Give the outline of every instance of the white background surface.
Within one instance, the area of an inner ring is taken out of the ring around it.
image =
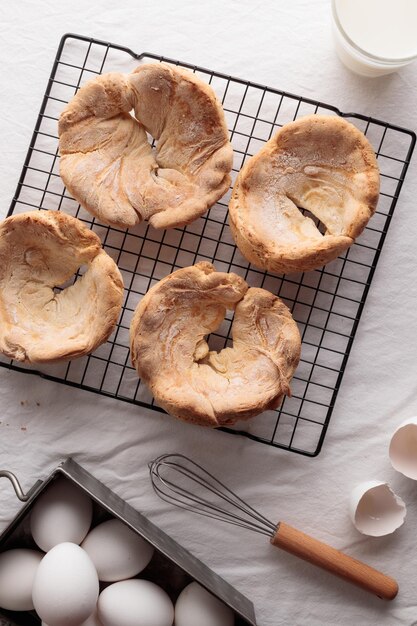
[[[322,453],[315,459],[305,458],[224,434],[184,425],[164,416],[36,378],[0,370],[0,465],[17,473],[26,489],[70,455],[126,500],[148,516],[254,602],[259,626],[302,625],[409,625],[417,623],[417,559],[415,547],[417,524],[417,492],[415,484],[391,470],[387,454],[390,433],[404,419],[417,412],[417,344],[416,321],[417,269],[415,260],[417,169],[414,158],[395,213],[363,315]],[[336,105],[343,110],[354,110],[416,130],[417,126],[417,65],[406,68],[401,73],[377,79],[363,79],[348,72],[333,54],[330,26],[330,5],[326,0],[228,2],[213,0],[209,3],[131,0],[127,2],[74,0],[64,3],[43,0],[0,3],[0,54],[1,64],[0,101],[0,215],[4,216],[14,192],[61,34],[71,31],[179,59]],[[386,604],[270,547],[264,538],[187,515],[158,500],[151,491],[146,464],[158,454],[171,451],[187,452],[220,475],[272,520],[282,519],[395,576],[401,586],[396,601]],[[405,526],[387,539],[366,539],[353,529],[347,515],[347,496],[354,485],[368,479],[388,480],[409,506]],[[0,485],[0,531],[20,508],[6,483]]]

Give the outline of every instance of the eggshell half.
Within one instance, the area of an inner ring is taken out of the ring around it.
[[[233,611],[221,601],[196,582],[192,582],[182,591],[177,600],[175,607],[175,626],[215,626],[233,626],[235,622]]]
[[[395,494],[386,483],[378,481],[368,481],[358,485],[351,493],[350,502],[350,517],[357,530],[363,534],[376,537],[390,534],[402,525],[404,521],[406,513],[406,506],[402,499]]]
[[[51,549],[43,558],[37,570],[33,586],[32,596],[35,609],[42,620],[51,626],[79,626],[95,611],[99,590],[99,583],[97,573],[93,564],[87,554],[78,545],[71,543],[62,543]]]
[[[90,527],[92,519],[92,502],[88,495],[75,485],[65,478],[60,478],[53,482],[44,493],[40,495],[32,511],[30,519],[30,529],[33,537],[38,546],[46,552],[60,543],[67,542],[78,544],[84,539]]]
[[[403,422],[396,430],[392,436],[389,448],[389,457],[393,468],[409,478],[417,481],[417,417],[412,417]]]
[[[11,549],[0,554],[0,607],[14,611],[28,611],[34,608],[32,597],[32,589],[36,573],[43,557],[43,553],[33,550],[25,549]]]
[[[132,579],[115,583],[104,589],[100,595],[98,603],[98,616],[104,626],[172,626],[174,618],[174,608],[170,599],[166,592],[152,582],[139,579]],[[194,626],[201,626],[197,622]]]
[[[82,543],[82,547],[90,557],[95,566],[101,581],[113,582],[133,577],[143,570],[149,564],[154,552],[153,546],[118,519],[112,519],[98,525],[90,532]]]

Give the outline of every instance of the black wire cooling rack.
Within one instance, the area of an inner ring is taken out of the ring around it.
[[[251,286],[263,287],[280,296],[290,308],[302,334],[302,358],[292,383],[292,397],[285,399],[279,410],[267,412],[247,422],[225,430],[270,445],[310,456],[318,455],[322,445],[372,278],[417,138],[413,132],[362,115],[341,112],[335,107],[205,69],[147,53],[137,54],[125,47],[69,33],[61,40],[33,135],[9,214],[42,208],[64,211],[79,218],[101,236],[105,249],[119,265],[125,284],[125,298],[119,323],[109,340],[92,354],[68,363],[46,366],[40,371],[2,358],[0,365],[11,369],[38,374],[47,378],[159,411],[146,387],[138,378],[129,358],[129,325],[133,312],[141,298],[153,284],[176,269],[204,260],[212,261],[218,270],[235,272],[245,278]],[[381,193],[377,211],[359,240],[344,255],[317,271],[280,276],[260,271],[248,264],[235,246],[227,222],[227,208],[230,192],[205,215],[185,228],[158,231],[146,224],[124,231],[101,224],[87,213],[67,193],[59,176],[57,120],[64,106],[84,82],[105,71],[132,71],[140,62],[163,61],[191,69],[212,86],[224,107],[235,155],[233,179],[246,159],[256,153],[281,125],[303,115],[315,113],[341,115],[359,127],[373,144],[381,171]],[[232,314],[228,314],[219,329],[209,337],[210,348],[218,350],[229,344]]]

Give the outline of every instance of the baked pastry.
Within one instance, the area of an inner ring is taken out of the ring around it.
[[[101,242],[98,236],[83,225],[80,220],[60,212],[39,210],[9,217],[0,224],[0,351],[10,358],[35,364],[69,359],[89,353],[106,340],[113,330],[121,308],[123,292],[123,282],[116,264],[101,247]],[[54,289],[67,281],[84,265],[88,266],[86,272],[72,285],[58,292]]]
[[[229,205],[230,226],[235,240],[242,254],[257,267],[279,273],[311,270],[322,266],[332,260],[349,247],[360,234],[375,211],[379,193],[379,172],[374,152],[368,140],[357,128],[340,117],[312,115],[284,125],[257,154],[248,160],[238,175]],[[302,213],[300,209],[307,210],[324,225],[323,234],[310,217]]]
[[[280,299],[264,289],[250,288],[244,280],[236,274],[217,272],[211,263],[201,262],[195,265],[178,270],[160,281],[148,291],[137,307],[130,328],[131,355],[133,364],[142,380],[149,386],[158,404],[171,414],[183,420],[213,427],[230,424],[256,415],[265,410],[277,407],[285,394],[290,395],[290,382],[300,357],[300,334],[289,310]],[[205,337],[217,329],[223,320],[227,308],[235,310],[232,328],[233,345],[218,352],[210,350]]]
[[[162,63],[141,65],[132,74],[110,73],[99,76],[82,87],[61,114],[59,122],[60,174],[70,193],[91,213],[105,223],[122,228],[129,228],[146,218],[156,229],[183,226],[200,216],[229,189],[233,155],[223,110],[211,87],[191,72]],[[156,141],[156,149],[152,149],[147,136],[148,132]]]

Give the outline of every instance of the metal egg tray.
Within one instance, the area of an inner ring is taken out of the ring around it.
[[[253,604],[245,597],[175,541],[84,469],[70,458],[61,464],[44,480],[38,480],[25,496],[22,492],[16,477],[8,472],[0,472],[0,477],[4,476],[12,480],[17,496],[26,503],[0,536],[0,552],[14,548],[37,548],[29,532],[29,517],[31,509],[38,498],[56,479],[63,477],[79,487],[92,498],[94,505],[93,526],[111,517],[117,517],[154,546],[155,553],[150,563],[139,576],[162,586],[174,603],[182,589],[192,581],[196,581],[234,610],[235,616],[235,626],[256,626]],[[39,626],[41,621],[34,611],[28,612],[12,612],[0,608],[0,625],[2,616],[5,620],[5,624],[12,624],[16,626]]]

